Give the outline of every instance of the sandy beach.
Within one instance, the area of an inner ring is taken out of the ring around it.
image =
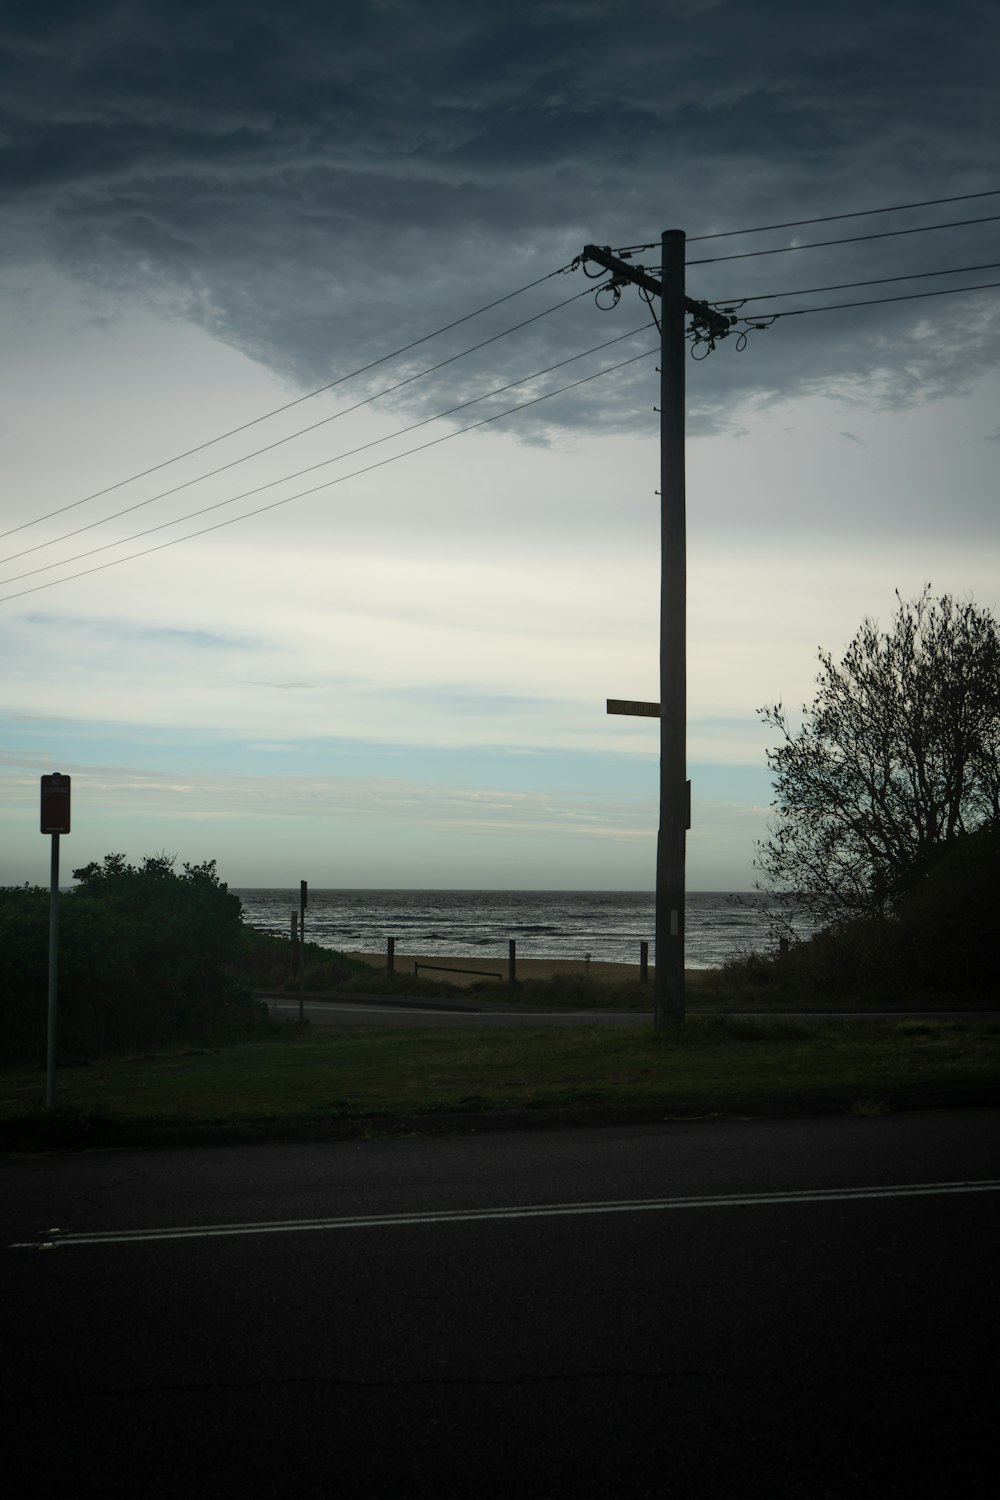
[[[508,975],[507,957],[481,958],[403,953],[397,951],[395,955],[395,971],[397,975],[413,974],[415,962],[429,978],[438,978],[459,986],[466,986],[480,980],[484,973],[498,976],[498,983],[506,982]],[[593,961],[588,965],[584,960],[568,959],[531,959],[517,956],[516,971],[518,980],[547,979],[559,975],[589,976],[596,980],[621,983],[639,981],[640,971],[639,964]],[[384,970],[387,961],[384,953],[350,953],[349,957],[365,963],[373,968]],[[702,970],[686,970],[687,979],[695,981],[709,971]],[[649,965],[649,976],[651,982],[655,968]]]
[[[426,969],[427,977],[437,977],[458,985],[467,985],[490,973],[505,982],[508,977],[508,956],[486,957],[423,955],[396,951],[394,971],[398,974],[414,973],[414,963],[420,965],[421,974]],[[557,975],[589,975],[596,979],[621,982],[639,979],[639,966],[635,964],[600,962],[593,961],[588,965],[582,960],[537,959],[521,958],[519,954],[515,965],[518,979],[547,979]],[[348,955],[376,969],[386,969],[386,954],[353,953]],[[453,970],[466,972],[445,972]]]

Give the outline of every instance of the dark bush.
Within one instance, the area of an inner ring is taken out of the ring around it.
[[[906,953],[908,966],[927,988],[965,990],[993,988],[1000,982],[1000,948],[996,937],[1000,907],[1000,824],[993,822],[959,838],[898,901],[896,914],[901,952]]]
[[[266,934],[245,926],[242,932],[239,950],[233,960],[233,972],[247,985],[260,989],[298,991],[298,944],[293,945],[288,939]],[[303,980],[305,991],[330,991],[355,978],[362,980],[376,972],[335,950],[325,949],[307,941],[305,948]]]
[[[26,885],[22,887],[0,888],[0,1014],[3,1020],[0,1043],[6,1056],[22,1056],[40,1037],[42,1049],[44,1044],[47,991],[48,915],[48,892],[40,888]]]
[[[59,1052],[87,1056],[121,1048],[159,1046],[179,1040],[221,1041],[268,1025],[267,1011],[230,975],[230,966],[239,950],[242,932],[242,906],[218,879],[213,861],[174,872],[172,859],[160,854],[134,867],[118,854],[73,872],[80,885],[60,899],[59,984]],[[25,887],[0,891],[0,1045],[7,1056],[45,1055],[49,901],[47,890]]]
[[[753,986],[767,985],[799,995],[867,995],[901,999],[907,992],[980,993],[995,990],[1000,982],[1000,950],[995,937],[1000,899],[1000,825],[992,823],[958,838],[934,858],[897,898],[891,913],[831,924],[805,941],[794,943],[786,955],[753,955],[726,967],[731,979]]]

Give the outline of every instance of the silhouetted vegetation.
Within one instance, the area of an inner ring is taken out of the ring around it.
[[[787,953],[765,957],[757,954],[727,964],[723,972],[729,982],[793,999],[819,995],[868,996],[902,1000],[916,993],[955,996],[981,995],[995,997],[1000,983],[1000,945],[996,942],[997,912],[1000,907],[1000,822],[992,821],[977,830],[957,836],[898,892],[891,911],[833,922],[806,941],[792,943]]]
[[[171,856],[151,856],[135,867],[115,853],[73,872],[80,885],[60,898],[59,985],[59,1055],[93,1056],[120,1049],[161,1046],[187,1040],[210,1042],[266,1033],[272,1025],[266,1009],[235,975],[243,939],[242,906],[218,879],[214,861],[174,870]],[[6,1057],[44,1056],[47,1010],[49,893],[40,887],[0,889],[0,1048]]]
[[[298,947],[286,939],[243,927],[239,947],[232,961],[232,972],[244,984],[256,989],[298,991]],[[303,972],[304,989],[308,992],[325,992],[334,990],[356,976],[362,979],[371,971],[337,951],[323,948],[309,941],[305,945]]]
[[[930,920],[923,884],[940,857],[976,829],[1000,820],[1000,632],[990,612],[945,596],[933,600],[928,586],[916,601],[900,601],[890,629],[884,632],[867,619],[838,663],[821,651],[816,696],[796,729],[781,703],[761,710],[762,721],[780,732],[784,740],[767,758],[775,777],[775,808],[770,838],[759,847],[757,865],[774,914],[803,912],[821,924],[836,924],[838,951],[854,951],[867,971],[869,942],[880,950],[901,936],[898,926],[855,925],[855,920],[895,917],[905,926],[918,918],[909,915],[914,899]],[[817,956],[829,940],[821,938],[811,949]],[[905,938],[908,953],[917,934]]]

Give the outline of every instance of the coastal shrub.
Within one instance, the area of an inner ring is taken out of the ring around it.
[[[908,956],[909,965],[925,987],[936,990],[994,989],[1000,981],[1000,946],[996,941],[997,913],[1000,908],[1000,822],[994,821],[957,839],[902,896],[896,907],[900,946]]]
[[[42,888],[26,885],[0,888],[0,1044],[5,1056],[16,1057],[26,1052],[40,1025],[44,1028],[47,997],[48,911],[48,893]],[[44,1044],[44,1029],[40,1032]]]
[[[261,989],[298,990],[298,947],[286,939],[244,927],[241,933],[239,946],[231,962],[232,973],[244,984]],[[374,972],[368,966],[337,951],[323,948],[307,941],[305,947],[303,978],[305,991],[330,991],[354,981],[362,982]]]
[[[995,941],[996,913],[1000,906],[1000,824],[993,822],[957,838],[910,883],[887,913],[833,923],[779,955],[751,955],[723,966],[730,980],[751,987],[767,986],[792,998],[813,995],[869,996],[897,1000],[913,993],[969,994],[994,991],[1000,981],[1000,947]]]
[[[269,1027],[266,1009],[231,975],[230,966],[240,947],[243,908],[218,879],[214,862],[174,869],[172,856],[149,856],[138,867],[128,864],[123,855],[110,855],[73,873],[79,885],[60,899],[59,978],[59,1047],[62,1054],[89,1056],[123,1048],[160,1046],[178,1040],[219,1041]],[[44,1052],[47,1012],[49,896],[43,888],[25,887],[0,891],[0,1048],[8,1057]]]

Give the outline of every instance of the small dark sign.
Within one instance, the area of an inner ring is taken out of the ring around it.
[[[54,772],[53,774],[41,776],[41,833],[46,834],[70,833],[70,801],[71,777]]]
[[[661,703],[627,700],[607,699],[607,711],[608,715],[641,716],[661,718]]]

